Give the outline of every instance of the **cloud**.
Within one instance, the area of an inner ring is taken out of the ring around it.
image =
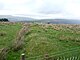
[[[0,9],[1,11],[4,7],[4,6],[1,2],[0,4]]]
[[[64,12],[63,10],[64,14],[63,12],[64,16],[67,18],[70,18],[77,19],[75,18],[80,19],[80,1],[78,0],[71,0],[67,2],[66,3],[64,8]]]
[[[36,13],[32,13],[30,14],[22,14],[12,15],[14,16],[18,16],[22,17],[20,16],[25,17],[30,17],[38,19],[45,19],[49,18],[47,19],[59,18],[63,18],[65,17],[61,14],[46,14]]]
[[[35,12],[37,12],[40,7],[41,6],[43,2],[42,1],[44,0],[0,0],[1,3],[4,4],[4,10],[8,11],[12,11],[14,15],[15,14],[25,14]],[[1,8],[1,7],[0,6],[0,8]]]
[[[44,3],[40,9],[39,11],[40,13],[51,14],[61,13],[63,8],[64,3],[62,2],[65,0],[59,0],[61,1],[57,0],[53,1],[55,0],[45,0],[43,1]],[[59,1],[59,2],[58,3],[58,1]]]
[[[39,18],[72,18],[76,19],[74,18],[80,19],[80,11],[79,13],[80,9],[80,0],[0,0],[0,15],[8,15],[6,14],[11,15],[17,15],[18,14],[20,16],[25,16],[25,15],[30,17]],[[21,14],[23,15],[20,15]]]

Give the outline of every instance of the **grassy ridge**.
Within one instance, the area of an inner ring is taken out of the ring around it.
[[[67,57],[78,56],[80,57],[80,25],[71,25],[65,24],[67,25],[63,24],[59,25],[60,24],[32,24],[28,27],[31,29],[27,32],[26,30],[26,34],[24,36],[24,44],[23,48],[17,51],[15,51],[11,50],[7,55],[7,60],[19,60],[20,56],[20,54],[24,52],[26,55],[27,60],[38,60],[44,57],[45,54],[49,54],[47,55],[52,56],[52,58],[56,56],[56,57],[61,56]],[[3,32],[4,34],[5,35],[0,37],[1,41],[0,39],[1,43],[3,39],[4,40],[8,40],[6,41],[7,42],[3,41],[4,44],[0,43],[1,44],[0,47],[1,48],[5,46],[11,46],[9,45],[13,43],[10,41],[14,40],[12,39],[18,37],[16,36],[16,32],[20,32],[19,31],[22,27],[22,25],[20,24],[11,25],[13,24],[9,25],[4,24],[6,25],[5,26],[3,25],[0,26],[2,26],[1,28],[2,30],[0,32]],[[7,28],[5,27],[6,26],[7,26]],[[7,35],[7,39],[6,37]],[[5,38],[2,38],[3,37]]]

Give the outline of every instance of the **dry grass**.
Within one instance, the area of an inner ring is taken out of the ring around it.
[[[17,38],[16,36],[15,41],[12,48],[14,51],[17,51],[21,49],[22,47],[23,49],[24,41],[24,36],[27,31],[28,33],[29,27],[28,29],[29,25],[30,24],[24,24],[22,29],[21,29],[17,35]]]
[[[8,48],[4,48],[0,49],[0,60],[6,60],[7,52],[8,54],[9,50]]]

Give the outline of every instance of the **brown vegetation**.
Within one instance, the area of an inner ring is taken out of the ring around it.
[[[30,25],[24,24],[22,29],[21,29],[17,35],[17,36],[14,43],[12,48],[14,51],[18,51],[19,50],[23,47],[24,43],[24,36],[26,32],[27,32],[29,28],[27,27]]]
[[[7,48],[4,48],[0,49],[0,60],[6,60],[6,56],[9,51],[9,49]]]

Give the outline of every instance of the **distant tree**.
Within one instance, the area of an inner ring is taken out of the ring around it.
[[[1,22],[8,22],[10,21],[6,18],[1,18],[3,19],[0,19]]]

